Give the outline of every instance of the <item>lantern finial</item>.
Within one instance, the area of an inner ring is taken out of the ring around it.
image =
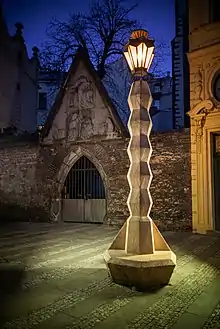
[[[129,38],[134,39],[138,39],[143,37],[147,39],[148,37],[148,31],[144,30],[136,30],[131,33],[131,37]]]

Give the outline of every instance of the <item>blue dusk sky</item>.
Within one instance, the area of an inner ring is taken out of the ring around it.
[[[31,50],[33,46],[41,47],[41,44],[47,40],[46,30],[52,18],[55,17],[60,20],[67,20],[70,12],[86,12],[91,4],[92,0],[3,0],[3,10],[7,25],[10,33],[13,34],[15,30],[14,24],[17,22],[21,22],[24,26],[24,35],[29,54],[31,55]],[[138,3],[138,7],[132,12],[132,18],[139,20],[143,25],[155,39],[157,42],[165,42],[169,47],[175,33],[175,23],[174,0],[126,0],[127,6]],[[171,57],[166,57],[165,67],[171,71]]]

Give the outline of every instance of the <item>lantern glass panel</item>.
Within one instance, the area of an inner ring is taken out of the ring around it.
[[[142,67],[143,50],[143,44],[142,42],[139,46],[138,44],[137,51],[137,67],[140,67],[138,68]]]
[[[154,48],[155,47],[151,47],[149,48],[148,49],[147,54],[144,67],[147,69],[149,69],[150,65],[152,61],[152,56]]]
[[[148,65],[147,70],[148,71],[151,65],[152,61],[154,57],[154,53],[152,53],[150,60]]]
[[[146,66],[144,66],[147,54],[147,52],[148,48],[147,48],[146,44],[143,43],[142,45],[143,45],[142,59],[142,63],[141,66],[144,67]]]
[[[136,69],[137,66],[137,51],[135,46],[133,46],[129,45],[128,50],[129,54],[133,61],[133,64]]]
[[[125,57],[129,66],[131,71],[135,70],[134,69],[133,62],[132,62],[128,52],[124,52]]]

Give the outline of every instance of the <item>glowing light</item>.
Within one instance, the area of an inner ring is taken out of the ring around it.
[[[131,71],[135,72],[139,70],[143,70],[148,71],[152,62],[154,55],[154,40],[150,39],[148,39],[148,32],[143,30],[137,30],[132,33],[129,41],[125,48],[124,54],[127,62]]]

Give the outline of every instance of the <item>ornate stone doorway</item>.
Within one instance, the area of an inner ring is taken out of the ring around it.
[[[220,153],[217,151],[215,143],[219,140],[212,136],[219,136],[220,132],[220,111],[214,105],[211,100],[204,100],[196,105],[189,113],[191,121],[191,160],[192,194],[192,221],[193,231],[199,233],[206,233],[209,231],[218,230],[220,226],[220,198]]]
[[[86,156],[81,156],[75,163],[70,170],[67,176],[61,193],[62,199],[62,215],[63,221],[77,222],[98,223],[102,223],[106,213],[106,205],[105,188],[100,174],[96,167]]]
[[[220,231],[220,133],[216,134],[212,134],[213,153],[213,179],[214,185],[213,183],[214,201],[214,226],[216,231]]]

